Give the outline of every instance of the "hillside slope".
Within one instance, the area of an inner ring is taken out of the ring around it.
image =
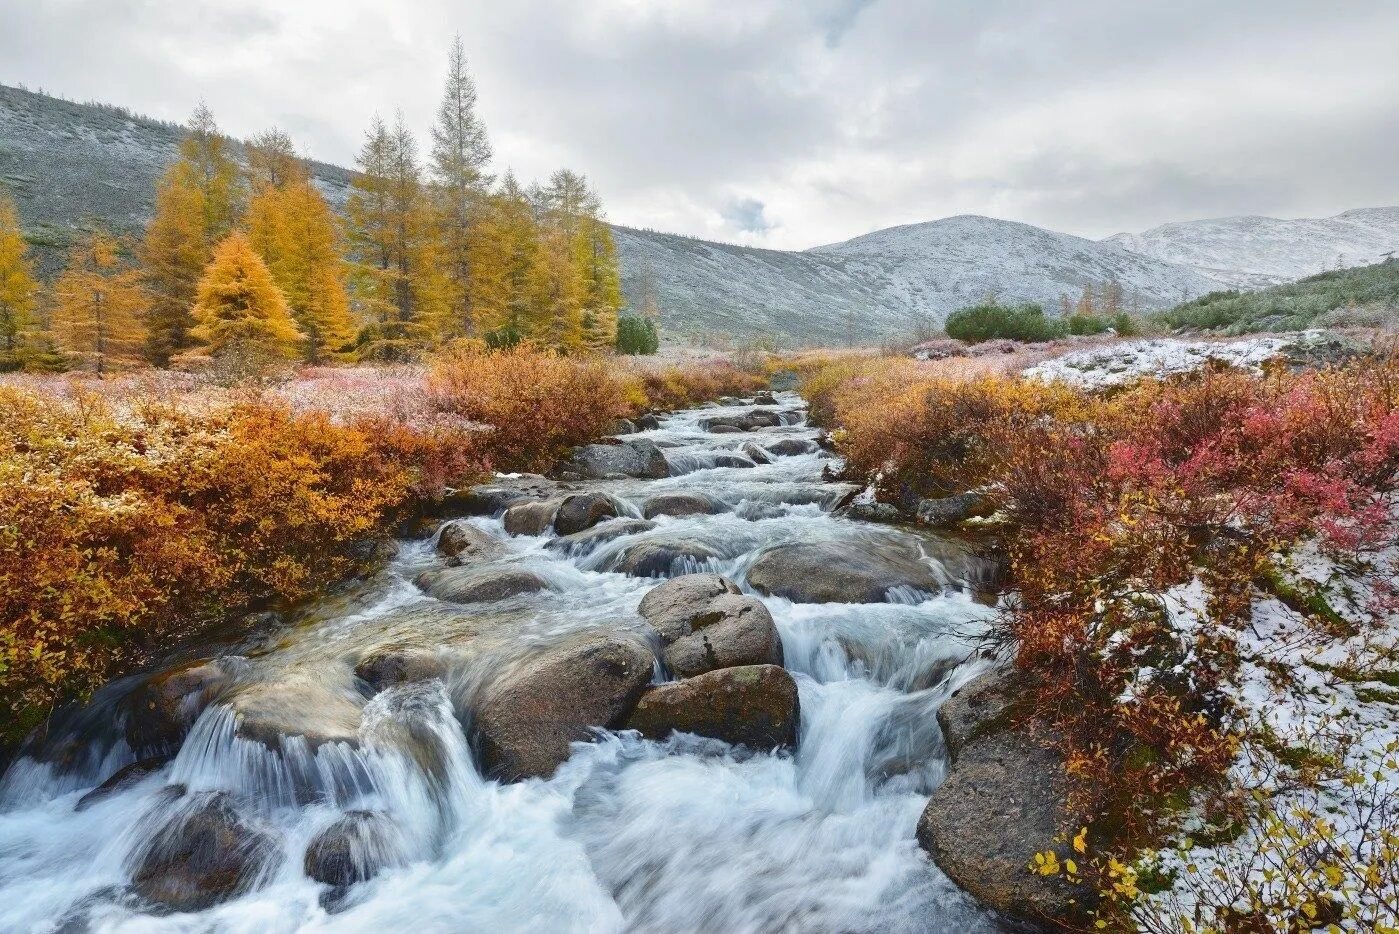
[[[1350,210],[1328,218],[1281,219],[1258,216],[1231,217],[1165,224],[1138,234],[1119,233],[1103,241],[1138,254],[1193,267],[1235,287],[1250,288],[1290,281],[1341,266],[1348,267],[1377,263],[1399,248],[1399,206]]]

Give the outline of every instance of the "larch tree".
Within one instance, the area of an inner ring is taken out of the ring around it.
[[[17,368],[22,362],[22,344],[33,324],[38,287],[27,256],[27,248],[21,232],[18,213],[13,201],[4,190],[0,188],[0,371]]]
[[[539,323],[538,302],[541,291],[538,284],[541,269],[540,252],[540,231],[529,196],[511,173],[507,173],[496,192],[490,198],[479,236],[473,238],[471,275],[472,279],[473,313],[480,334],[490,342],[508,344],[536,335]]]
[[[232,154],[231,144],[219,131],[210,111],[202,103],[195,111],[175,162],[170,165],[157,185],[155,213],[147,229],[144,254],[147,287],[151,294],[148,354],[152,362],[165,366],[173,355],[189,347],[190,310],[200,276],[215,247],[234,227],[241,213],[245,194],[240,169]]]
[[[143,317],[148,298],[141,282],[141,272],[122,263],[118,241],[105,233],[95,232],[73,246],[65,269],[52,288],[53,303],[51,329],[58,347],[74,366],[91,370],[99,375],[140,365],[147,337]]]
[[[472,333],[471,309],[473,304],[471,263],[473,244],[490,178],[484,173],[492,154],[485,127],[476,112],[477,92],[469,72],[461,38],[457,35],[452,46],[445,89],[433,129],[430,167],[442,255],[441,259],[450,291],[450,332]]]
[[[619,268],[612,233],[603,219],[600,200],[590,188],[585,177],[565,168],[552,174],[548,185],[542,191],[542,203],[547,221],[562,231],[570,244],[569,251],[580,285],[577,293],[580,345],[595,350],[602,350],[615,344],[618,311],[622,303]]]
[[[202,343],[212,358],[231,357],[256,363],[267,359],[295,359],[304,338],[297,328],[287,300],[244,233],[234,231],[219,244],[198,285],[196,302],[191,310],[196,326],[190,330],[191,337]]]
[[[315,186],[303,162],[296,157],[290,139],[276,130],[257,137],[247,150],[254,193],[248,205],[245,221],[250,243],[267,266],[275,282],[286,297],[296,323],[306,339],[305,357],[316,364],[331,358],[348,346],[354,336],[354,324],[351,316],[341,230],[335,214]]]

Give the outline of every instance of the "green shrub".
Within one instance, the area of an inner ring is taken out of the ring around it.
[[[1029,342],[1040,342],[1052,340],[1065,336],[1070,331],[1064,321],[1047,318],[1041,306],[1033,304],[1010,306],[989,302],[959,310],[950,315],[945,323],[947,336],[971,343],[997,339],[1008,339]]]
[[[630,355],[649,355],[658,352],[659,340],[654,322],[648,318],[629,315],[618,318],[616,347],[619,352]]]

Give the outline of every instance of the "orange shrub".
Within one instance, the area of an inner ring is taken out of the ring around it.
[[[640,394],[633,397],[635,402],[633,414],[641,414],[637,409],[671,411],[726,396],[748,396],[767,387],[767,379],[760,375],[746,371],[727,363],[709,363],[683,366],[669,366],[661,370],[633,368],[628,376]]]
[[[553,466],[569,447],[586,443],[611,432],[616,421],[629,413],[628,393],[623,381],[611,375],[603,358],[565,358],[552,351],[523,346],[493,352],[476,343],[462,341],[436,358],[428,374],[428,389],[437,408],[488,427],[478,442],[493,469],[539,471]]]
[[[7,739],[14,739],[57,703],[92,688],[116,672],[141,663],[172,638],[259,598],[299,599],[354,567],[352,545],[379,532],[420,480],[428,442],[406,447],[397,433],[377,427],[336,425],[322,414],[292,415],[285,407],[252,401],[188,413],[168,404],[139,403],[118,413],[93,397],[80,396],[70,405],[23,391],[0,389],[0,703]]]

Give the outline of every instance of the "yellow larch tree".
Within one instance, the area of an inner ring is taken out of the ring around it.
[[[14,202],[4,190],[0,188],[0,371],[17,368],[22,362],[22,344],[33,324],[38,286],[28,259],[26,245],[21,233],[19,217]]]
[[[286,135],[273,130],[257,138],[248,149],[254,191],[245,218],[249,240],[270,271],[273,279],[286,297],[296,323],[306,339],[305,357],[316,364],[333,358],[349,345],[355,335],[347,288],[348,275],[339,223],[328,203],[313,184],[304,163],[297,159]]]
[[[233,156],[231,144],[219,131],[210,111],[202,103],[195,111],[175,162],[170,165],[157,185],[155,213],[147,229],[144,253],[146,283],[151,295],[148,354],[152,362],[165,366],[173,355],[189,346],[190,312],[199,278],[216,245],[233,229],[241,213],[245,194],[240,169]]]
[[[286,298],[274,281],[268,269],[243,233],[235,231],[216,247],[213,256],[198,285],[197,299],[191,311],[196,325],[189,332],[215,358],[229,355],[262,358],[295,359],[304,337],[297,328]]]
[[[123,264],[118,241],[103,232],[95,232],[73,246],[65,269],[53,286],[52,333],[59,348],[74,366],[90,370],[100,375],[141,365],[143,348],[147,337],[143,319],[148,297],[142,286],[140,271]]]

